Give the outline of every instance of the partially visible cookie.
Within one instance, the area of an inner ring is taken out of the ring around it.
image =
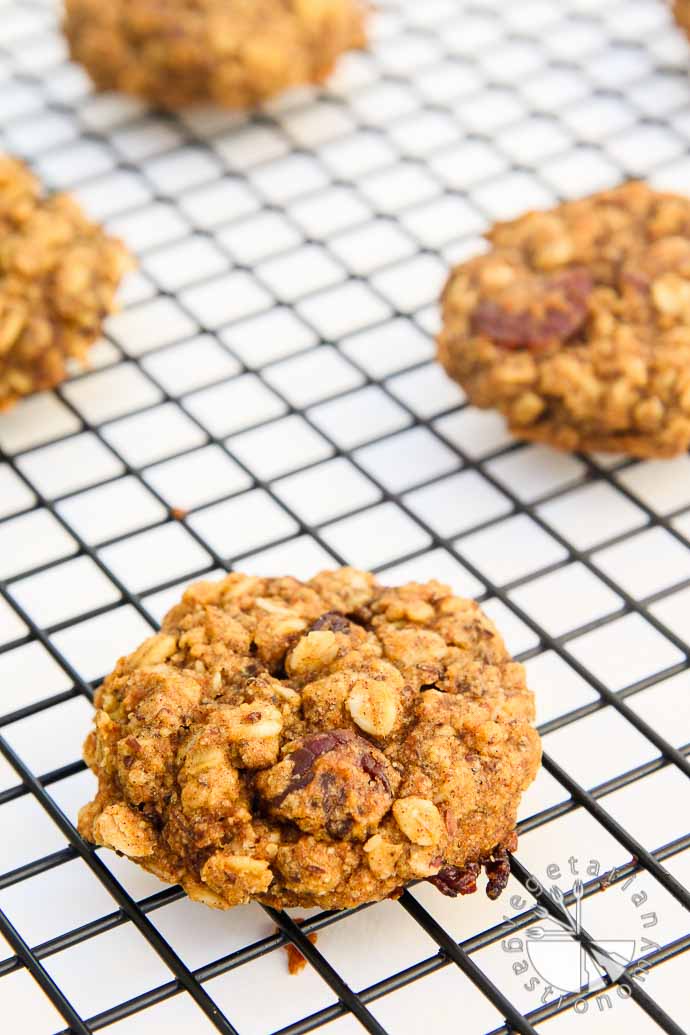
[[[498,632],[476,603],[455,597],[438,582],[387,589],[363,572],[348,568],[320,574],[305,584],[291,578],[261,578],[232,574],[219,582],[193,585],[164,621],[162,630],[119,664],[97,692],[95,727],[85,744],[85,758],[100,782],[96,799],[81,810],[78,827],[85,838],[128,856],[166,881],[182,884],[191,897],[221,910],[254,899],[275,906],[342,908],[386,897],[414,879],[429,878],[449,896],[474,891],[482,865],[487,869],[489,897],[496,898],[509,878],[508,850],[515,848],[516,809],[540,762],[540,743],[532,724],[535,706],[521,665],[512,661]]]
[[[675,19],[678,24],[684,31],[689,38],[690,36],[690,0],[673,0],[673,12]]]
[[[325,81],[343,51],[366,45],[366,0],[109,0],[67,0],[64,27],[73,59],[83,64],[100,90],[118,90],[145,98],[161,108],[174,109],[207,102],[239,109],[250,107],[292,86]]]
[[[501,410],[515,435],[568,450],[614,451],[640,457],[669,457],[685,451],[690,443],[690,199],[654,191],[643,183],[631,182],[617,188],[495,226],[488,234],[490,250],[453,270],[443,294],[443,329],[439,338],[439,356],[449,375],[461,383],[474,405]]]
[[[131,262],[123,245],[86,218],[76,201],[62,193],[43,199],[38,181],[23,163],[0,155],[0,411],[9,408],[23,396],[55,386],[66,377],[66,361],[71,358],[83,361],[89,348],[100,334],[103,319],[113,308],[116,290]]]

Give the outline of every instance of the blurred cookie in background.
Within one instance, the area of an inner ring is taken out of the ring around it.
[[[439,357],[449,375],[461,384],[475,406],[499,409],[515,435],[566,450],[610,451],[640,457],[670,457],[685,451],[690,443],[690,199],[654,191],[643,183],[633,182],[544,212],[531,212],[514,221],[498,224],[488,233],[489,251],[456,267],[443,292],[443,329],[439,338]]]
[[[114,308],[115,295],[122,276],[133,264],[123,244],[105,234],[101,227],[87,219],[77,202],[66,193],[44,197],[38,180],[23,163],[0,154],[0,411],[9,409],[23,396],[54,387],[67,376],[66,364],[69,358],[84,362],[89,348],[100,335],[103,320]]]
[[[367,8],[362,0],[113,0],[105,5],[99,0],[67,0],[64,27],[73,60],[83,63],[98,90],[118,90],[144,98],[160,108],[171,109],[209,103],[236,109],[248,108],[293,86],[325,81],[342,52],[365,45]]]

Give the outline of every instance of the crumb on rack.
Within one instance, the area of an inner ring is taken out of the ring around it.
[[[292,942],[288,942],[283,946],[288,958],[288,969],[291,976],[295,976],[301,973],[306,966],[307,962],[305,958],[300,951]],[[311,933],[307,935],[308,939],[312,945],[316,945],[318,938],[317,933]],[[301,917],[295,919],[296,924],[301,924],[305,919]],[[276,933],[281,933],[277,927]]]

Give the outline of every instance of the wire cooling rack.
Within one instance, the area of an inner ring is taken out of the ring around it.
[[[0,1],[0,146],[29,160],[51,188],[68,188],[139,253],[140,264],[88,372],[0,417],[0,1028],[19,1035],[64,1033],[296,1035],[323,1027],[330,1033],[575,1032],[678,1033],[690,1027],[690,761],[690,459],[642,464],[595,456],[568,457],[510,441],[497,417],[470,409],[434,362],[435,302],[448,265],[476,250],[486,223],[638,176],[687,192],[690,170],[689,50],[656,0],[399,1],[380,8],[372,52],[347,56],[327,89],[290,95],[251,119],[215,112],[162,117],[123,97],[93,96],[80,69],[67,64],[52,2]],[[73,828],[77,809],[91,795],[93,780],[79,759],[94,687],[116,658],[145,638],[188,580],[227,568],[305,576],[338,562],[374,568],[387,580],[438,577],[482,600],[528,668],[546,749],[543,771],[522,805],[520,843],[504,898],[448,900],[423,883],[393,901],[344,913],[279,914],[253,906],[222,914],[203,909],[114,854],[90,849]],[[560,917],[580,901],[581,931],[562,932],[537,910]],[[299,977],[289,977],[283,948],[291,940],[311,964]]]

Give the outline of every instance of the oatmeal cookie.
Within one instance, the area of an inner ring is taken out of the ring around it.
[[[690,199],[654,191],[641,182],[630,182],[615,189],[495,226],[488,235],[491,249],[454,269],[443,293],[443,328],[439,340],[439,359],[475,405],[500,409],[514,434],[563,449],[614,451],[640,457],[670,457],[686,450],[690,442]]]
[[[64,193],[43,199],[38,181],[22,163],[0,154],[0,411],[8,409],[23,396],[55,386],[66,377],[66,362],[69,357],[84,361],[89,347],[98,338],[104,316],[113,309],[114,296],[122,276],[131,263],[123,244],[105,235],[101,228],[87,220],[77,203]]]
[[[238,109],[250,107],[286,89],[307,83],[320,83],[326,79],[343,51],[366,45],[366,0],[109,0],[67,0],[64,27],[72,58],[85,66],[98,90],[119,90],[145,98],[161,108],[174,109],[207,102]]]
[[[675,19],[680,28],[684,31],[686,35],[690,38],[690,0],[672,0],[672,8]]]
[[[416,878],[431,878],[446,895],[473,892],[482,865],[486,866],[489,897],[496,897],[507,881],[519,798],[537,773],[540,743],[533,726],[534,706],[522,666],[512,661],[498,632],[475,602],[457,598],[439,582],[386,589],[364,572],[347,568],[320,574],[308,582],[231,574],[219,582],[194,584],[166,617],[161,631],[119,663],[97,692],[95,726],[85,743],[85,758],[99,782],[97,797],[80,811],[79,828],[85,838],[128,856],[164,880],[182,884],[191,897],[221,910],[254,899],[273,906],[341,908],[386,897]]]

